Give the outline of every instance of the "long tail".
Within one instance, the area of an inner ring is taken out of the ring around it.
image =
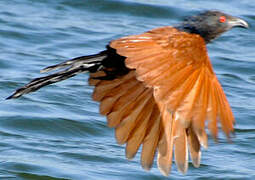
[[[7,99],[17,98],[23,95],[37,90],[47,85],[55,83],[69,78],[81,73],[91,72],[95,72],[99,69],[102,64],[103,59],[107,56],[104,51],[98,54],[87,56],[83,56],[72,59],[56,65],[50,66],[40,71],[42,73],[48,72],[54,70],[60,69],[63,68],[67,68],[63,70],[50,75],[38,78],[35,79],[30,82],[24,86],[18,89],[10,96]]]

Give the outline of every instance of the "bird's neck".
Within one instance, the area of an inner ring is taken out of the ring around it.
[[[181,24],[175,27],[177,29],[180,31],[181,31],[193,34],[197,34],[201,36],[205,41],[207,43],[211,42],[213,39],[217,38],[218,35],[208,31],[209,30],[204,30],[201,28],[197,28],[197,27],[190,24],[184,24],[186,23],[182,24]]]

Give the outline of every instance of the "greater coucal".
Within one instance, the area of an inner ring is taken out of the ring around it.
[[[7,99],[16,98],[39,89],[44,86],[66,79],[81,73],[90,72],[89,84],[95,86],[93,99],[100,102],[100,113],[107,116],[108,126],[115,128],[116,139],[119,144],[126,144],[126,156],[129,160],[134,157],[140,146],[142,144],[141,163],[144,169],[150,169],[153,163],[154,157],[157,150],[157,166],[164,175],[168,175],[171,169],[173,150],[177,167],[184,174],[188,169],[188,151],[195,167],[199,167],[201,154],[200,146],[207,147],[207,135],[205,129],[205,120],[212,135],[217,140],[217,123],[220,122],[222,129],[228,137],[233,130],[234,116],[221,86],[215,74],[207,53],[206,45],[218,36],[234,27],[248,28],[248,24],[243,20],[218,11],[208,11],[187,18],[177,26],[167,26],[154,29],[139,35],[133,35],[111,41],[104,51],[94,55],[78,57],[44,69],[40,72],[46,72],[62,68],[65,70],[43,77],[37,78],[19,89]]]

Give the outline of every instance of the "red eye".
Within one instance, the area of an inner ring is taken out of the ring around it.
[[[224,23],[226,22],[226,17],[224,16],[220,16],[219,21],[219,22]]]

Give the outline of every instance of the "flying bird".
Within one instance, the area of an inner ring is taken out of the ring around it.
[[[217,140],[219,122],[228,139],[234,130],[233,125],[235,120],[230,106],[214,71],[208,55],[206,45],[223,33],[235,27],[248,28],[248,23],[242,19],[217,11],[206,11],[199,14],[185,18],[179,25],[161,27],[148,31],[142,34],[123,37],[112,41],[106,46],[106,50],[93,55],[78,57],[46,68],[40,71],[43,73],[64,68],[56,73],[34,79],[6,99],[16,98],[39,89],[47,85],[61,81],[81,73],[90,73],[89,84],[94,87],[93,100],[100,102],[100,113],[107,117],[108,126],[114,128],[116,139],[119,144],[126,144],[126,157],[131,160],[136,154],[141,145],[141,164],[144,169],[148,170],[152,167],[155,155],[157,154],[157,164],[160,171],[163,175],[169,175],[171,170],[173,155],[178,170],[185,174],[188,168],[188,153],[194,166],[199,168],[201,155],[201,146],[207,148],[208,137],[205,129],[208,128],[213,138]]]

